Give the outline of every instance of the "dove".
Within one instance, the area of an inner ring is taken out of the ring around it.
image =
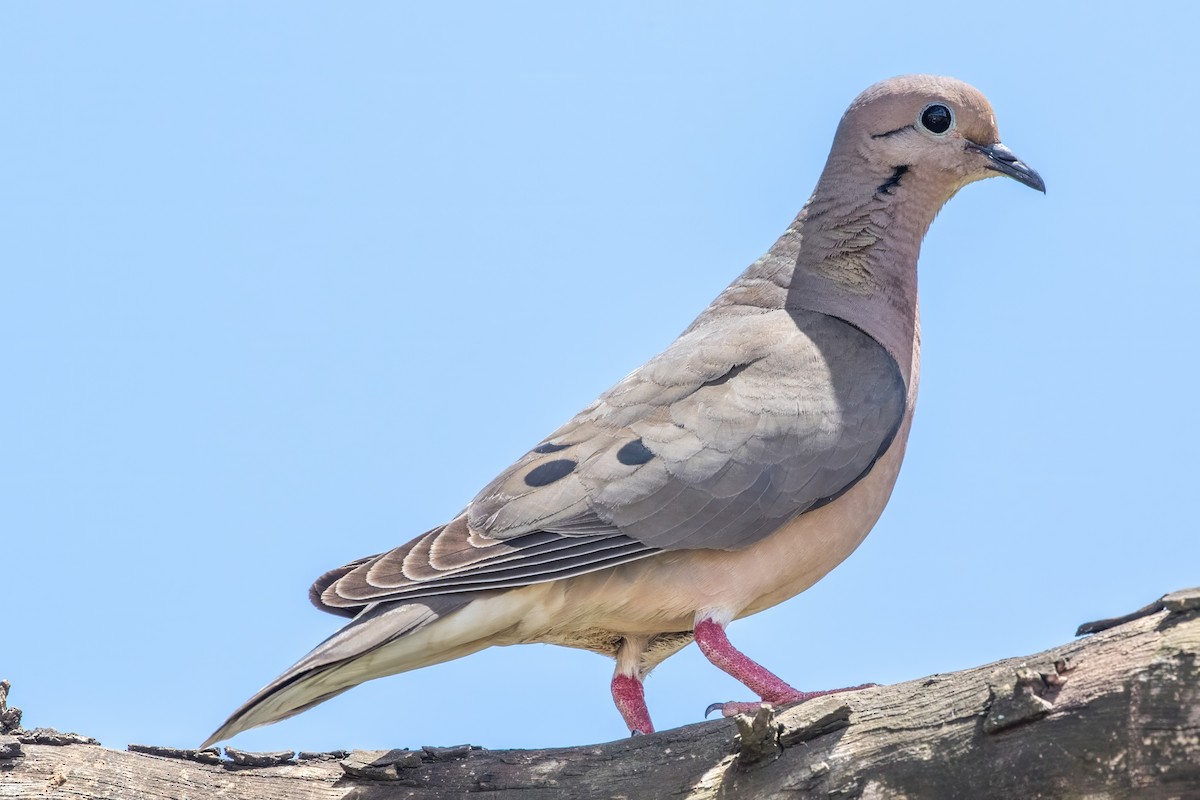
[[[801,692],[735,648],[725,632],[731,621],[762,611],[804,591],[853,553],[880,517],[900,470],[917,394],[919,363],[917,264],[921,241],[940,208],[965,184],[1003,175],[1044,193],[1044,180],[1001,142],[990,103],[975,87],[948,77],[909,74],[868,87],[845,111],[814,192],[779,240],[726,288],[675,341],[548,436],[482,489],[457,517],[397,548],[337,567],[316,580],[309,597],[318,608],[351,620],[235,711],[203,746],[297,714],[362,682],[455,659],[491,646],[546,643],[589,650],[615,659],[612,699],[632,735],[654,732],[642,684],[653,668],[694,640],[710,662],[740,681],[763,702],[778,706],[845,689]],[[755,701],[714,704],[726,715],[757,705]]]

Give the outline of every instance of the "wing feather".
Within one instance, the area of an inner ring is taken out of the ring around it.
[[[398,548],[326,574],[312,589],[315,604],[338,614],[382,601],[528,585],[601,569],[674,549],[740,549],[759,541],[792,517],[841,495],[865,475],[891,443],[904,413],[907,391],[895,360],[874,340],[842,320],[811,312],[776,310],[692,327],[672,346],[612,388],[485,487],[460,516]]]

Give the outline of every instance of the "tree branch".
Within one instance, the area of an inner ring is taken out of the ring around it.
[[[143,747],[140,752],[115,751],[52,731],[0,731],[0,798],[38,798],[63,792],[81,798],[255,797],[264,800],[381,800],[387,798],[434,800],[480,795],[506,800],[619,797],[652,800],[659,798],[973,798],[1200,798],[1200,589],[1174,593],[1090,637],[1031,656],[896,685],[819,698],[782,711],[699,724],[605,744],[560,749],[493,751],[472,747],[320,754],[219,754]],[[19,710],[6,708],[0,688],[0,721],[19,719]]]

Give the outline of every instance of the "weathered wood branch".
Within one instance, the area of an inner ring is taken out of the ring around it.
[[[1136,615],[1092,624],[1095,635],[1036,655],[896,685],[821,698],[779,712],[699,724],[601,745],[541,750],[490,751],[472,747],[302,755],[230,753],[236,760],[221,760],[216,753],[143,748],[143,752],[115,751],[92,744],[57,744],[49,731],[0,734],[0,798],[179,798],[252,797],[267,800],[430,800],[482,796],[511,800],[563,798],[820,798],[846,800],[853,798],[1100,798],[1200,798],[1200,589],[1172,594]],[[20,717],[0,701],[0,725]]]

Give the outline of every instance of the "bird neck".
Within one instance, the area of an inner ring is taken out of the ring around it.
[[[938,210],[957,188],[927,183],[913,169],[889,170],[887,174],[872,174],[864,163],[850,176],[844,163],[835,169],[827,168],[812,197],[773,247],[726,290],[717,305],[733,304],[809,310],[837,317],[861,329],[884,346],[896,360],[909,385],[916,384],[919,341],[917,290],[917,263],[921,241]],[[865,186],[870,190],[856,195],[846,187]]]

